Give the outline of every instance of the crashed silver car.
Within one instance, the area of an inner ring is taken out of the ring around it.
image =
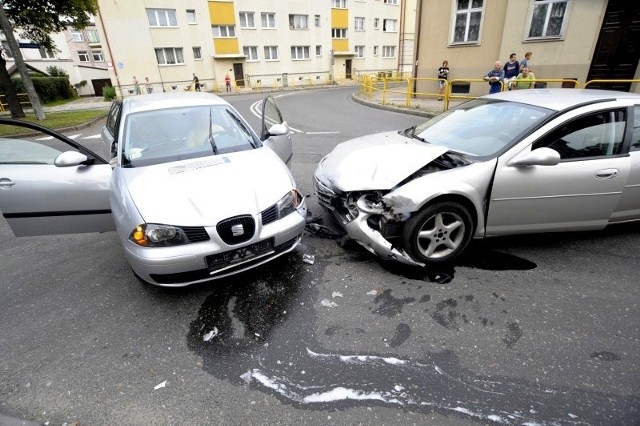
[[[260,265],[293,250],[300,242],[306,220],[306,204],[285,161],[291,161],[292,147],[289,129],[272,97],[268,96],[262,104],[262,130],[259,138],[229,102],[213,94],[197,93],[164,93],[126,98],[113,104],[102,136],[111,154],[104,158],[68,137],[38,125],[0,117],[0,209],[16,236],[93,232],[116,230],[125,255],[134,273],[144,281],[161,286],[183,286],[235,274]]]
[[[320,161],[314,176],[315,191],[320,205],[333,215],[351,238],[381,258],[419,266],[436,266],[451,262],[461,255],[472,239],[526,233],[601,229],[610,224],[640,220],[640,95],[614,91],[565,89],[534,89],[499,93],[472,100],[437,116],[420,125],[402,131],[373,134],[342,143]]]

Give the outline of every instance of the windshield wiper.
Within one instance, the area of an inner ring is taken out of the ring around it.
[[[416,131],[417,125],[415,125],[411,127],[406,129],[403,133],[407,136],[418,140],[425,143],[429,143],[427,140],[419,136],[415,133]]]
[[[208,135],[209,142],[212,148],[214,155],[218,155],[218,150],[215,141],[213,137],[212,126],[212,117],[211,108],[209,111],[209,137]]]

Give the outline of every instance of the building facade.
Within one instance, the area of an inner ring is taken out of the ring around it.
[[[114,0],[99,0],[99,14],[96,21],[113,86],[124,96],[135,93],[134,76],[140,84],[147,76],[155,90],[183,90],[189,87],[195,73],[206,90],[224,90],[224,78],[229,74],[235,88],[277,87],[334,83],[357,78],[361,73],[398,72],[401,59],[413,63],[413,47],[416,0],[408,0],[406,5],[400,0],[294,0],[283,2],[266,2],[258,0],[131,0],[126,2]],[[409,16],[410,25],[404,25],[405,16]]]
[[[492,68],[495,61],[499,60],[504,64],[512,53],[516,53],[518,61],[523,59],[526,52],[533,52],[529,65],[537,79],[575,79],[581,84],[593,79],[640,79],[638,64],[640,52],[640,3],[620,0],[520,0],[494,1],[490,0],[424,0],[419,3],[417,14],[417,28],[418,38],[414,76],[420,78],[434,78],[443,60],[448,60],[451,79],[480,79]],[[489,89],[486,83],[473,82],[467,85],[468,92],[475,96],[487,93]],[[417,84],[417,92],[432,92],[433,81],[424,81]],[[637,85],[624,84],[608,87],[625,90],[637,90]],[[563,84],[549,81],[548,87],[559,86]]]

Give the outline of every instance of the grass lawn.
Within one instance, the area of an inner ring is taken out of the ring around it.
[[[35,114],[31,112],[26,113],[26,117],[21,120],[39,124],[52,129],[60,129],[78,126],[92,121],[99,118],[107,115],[108,110],[100,109],[93,109],[89,110],[82,110],[58,112],[53,112],[45,113],[45,120],[40,121],[36,119]],[[0,129],[0,136],[5,135],[16,134],[11,129],[12,126],[2,126]],[[11,116],[9,115],[4,116],[8,118]]]

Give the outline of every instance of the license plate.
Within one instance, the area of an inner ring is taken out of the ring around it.
[[[273,251],[273,240],[269,239],[233,250],[209,256],[206,259],[209,270],[213,271],[232,265],[240,263]]]

